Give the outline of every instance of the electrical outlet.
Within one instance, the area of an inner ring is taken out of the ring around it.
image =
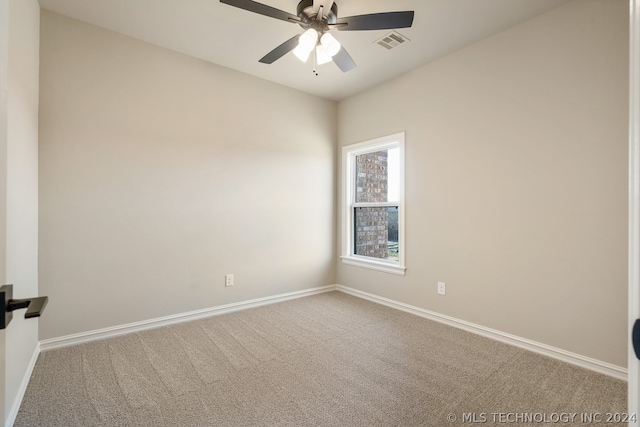
[[[228,287],[233,286],[234,284],[234,275],[232,274],[226,274],[225,277],[225,286]]]
[[[447,294],[446,293],[446,284],[443,282],[438,282],[437,286],[437,290],[438,294],[443,295]]]

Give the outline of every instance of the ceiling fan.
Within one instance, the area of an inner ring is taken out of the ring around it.
[[[356,64],[344,47],[328,32],[334,28],[340,31],[352,31],[394,29],[411,27],[414,19],[414,11],[405,11],[378,13],[338,18],[338,11],[337,4],[332,0],[301,0],[297,7],[297,16],[276,8],[250,0],[220,0],[220,2],[242,9],[288,22],[298,24],[306,31],[302,34],[297,35],[281,44],[258,61],[262,63],[271,64],[293,50],[294,55],[305,63],[311,55],[314,62],[314,72],[317,76],[316,66],[332,61],[345,73],[355,68]]]

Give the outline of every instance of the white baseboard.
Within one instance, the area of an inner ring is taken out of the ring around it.
[[[44,351],[103,339],[170,325],[233,312],[312,295],[335,290],[337,285],[326,286],[314,288],[250,300],[174,315],[96,330],[55,338],[40,341],[40,350]]]
[[[342,292],[377,303],[416,315],[461,329],[508,344],[550,357],[625,381],[628,381],[628,372],[626,368],[621,367],[554,347],[472,323],[399,302],[355,289],[336,284],[336,289]]]
[[[40,348],[40,344],[36,343],[34,350],[20,385],[17,395],[7,416],[6,421],[6,426],[11,427],[13,426],[17,416],[26,391],[28,385],[36,363],[41,350]]]
[[[164,317],[66,336],[40,341],[38,348],[38,352],[102,339],[174,324],[228,313],[336,290],[377,303],[474,333],[489,338],[550,357],[622,380],[627,381],[628,375],[627,369],[561,349],[448,316],[341,285],[331,285],[245,301]],[[25,390],[33,366],[30,365],[30,370],[24,385]],[[35,353],[32,363],[34,365],[37,358]],[[19,408],[19,402],[14,415],[14,418]]]

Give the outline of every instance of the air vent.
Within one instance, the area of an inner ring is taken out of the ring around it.
[[[385,49],[390,50],[403,44],[410,41],[409,39],[395,31],[391,32],[375,42],[377,44],[385,48]]]

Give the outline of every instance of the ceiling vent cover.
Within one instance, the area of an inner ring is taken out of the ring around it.
[[[391,32],[375,42],[377,44],[385,48],[385,49],[390,50],[405,43],[410,41],[408,38],[402,35],[395,31]]]

